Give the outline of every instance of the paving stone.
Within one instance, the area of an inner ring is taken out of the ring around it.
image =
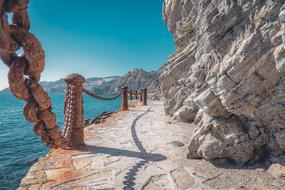
[[[274,173],[279,173],[281,166],[272,166],[271,170],[266,171],[259,168],[246,169],[223,166],[218,167],[210,163],[203,160],[186,159],[187,146],[183,146],[188,143],[194,129],[193,124],[186,124],[175,121],[171,121],[169,117],[164,114],[163,106],[161,102],[154,102],[150,101],[148,106],[141,106],[131,107],[129,111],[116,113],[107,119],[105,123],[87,127],[88,135],[85,140],[86,147],[81,150],[57,150],[53,151],[46,156],[40,159],[35,163],[22,181],[19,188],[21,190],[34,189],[53,189],[57,190],[68,189],[78,189],[82,190],[93,189],[114,189],[118,190],[127,189],[142,189],[146,190],[167,189],[195,189],[199,190],[220,189],[282,189],[285,185],[285,181],[283,177],[273,177]],[[268,172],[272,170],[272,175]]]
[[[73,158],[73,164],[76,170],[78,170],[86,167],[90,165],[92,161],[90,157],[76,157],[78,158]]]
[[[149,181],[142,187],[144,190],[169,190],[167,189],[171,190],[172,188],[169,183],[169,181],[167,177],[167,175],[158,175],[160,176],[156,176],[150,177]]]
[[[177,187],[181,189],[185,189],[190,187],[194,185],[195,183],[195,179],[188,174],[183,168],[179,168],[175,169],[175,170],[171,172],[172,177],[174,178],[174,182],[176,183]]]

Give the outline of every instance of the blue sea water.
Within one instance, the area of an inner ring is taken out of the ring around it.
[[[17,99],[10,94],[0,94],[0,190],[12,190],[17,188],[21,180],[25,175],[31,166],[38,158],[43,156],[48,152],[48,148],[40,142],[40,140],[37,136],[33,134],[33,125],[26,121],[22,113],[24,102]],[[84,111],[85,119],[91,118],[105,111],[114,111],[118,110],[121,104],[121,98],[111,101],[102,101],[91,98],[93,97],[84,96]],[[53,109],[57,116],[57,123],[61,126],[63,126],[63,116],[64,94],[51,94]]]

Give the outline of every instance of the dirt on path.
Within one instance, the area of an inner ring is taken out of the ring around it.
[[[85,140],[86,146],[78,150],[55,150],[50,152],[47,156],[40,159],[31,167],[25,178],[22,179],[19,189],[53,189],[57,190],[72,189],[84,190],[95,189],[123,189],[127,190],[136,189],[152,190],[169,189],[173,190],[180,189],[268,189],[272,190],[277,189],[284,189],[285,185],[285,179],[281,171],[278,167],[284,167],[279,164],[274,168],[270,168],[271,172],[261,167],[247,167],[221,166],[217,167],[210,163],[204,160],[194,160],[186,158],[187,144],[194,129],[193,124],[187,124],[172,120],[164,114],[162,102],[153,101],[147,106],[139,106],[137,102],[133,102],[130,111],[115,113],[102,124],[92,125],[85,129]],[[274,170],[277,176],[273,176]]]

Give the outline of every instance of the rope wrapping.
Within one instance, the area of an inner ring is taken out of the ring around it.
[[[100,100],[109,101],[114,100],[118,98],[122,95],[122,92],[121,92],[116,96],[109,98],[100,96],[93,93],[84,88],[83,91],[83,92],[92,97]]]

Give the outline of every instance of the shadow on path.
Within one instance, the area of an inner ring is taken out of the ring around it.
[[[136,127],[135,129],[137,121],[144,115],[149,112],[150,112],[150,109],[152,108],[147,109],[144,113],[143,113],[137,117],[136,117],[131,126],[131,133],[134,141],[137,147],[142,153],[146,153],[146,151],[143,146],[138,137],[136,131]]]
[[[163,160],[167,158],[163,155],[159,154],[152,154],[144,152],[139,152],[127,150],[114,148],[104,147],[88,145],[86,145],[87,151],[88,152],[93,153],[97,153],[106,154],[114,156],[122,156],[129,157],[138,158],[150,161],[154,161]]]
[[[145,165],[151,161],[158,161],[165,160],[167,157],[163,155],[159,154],[151,154],[147,153],[145,149],[142,144],[137,135],[136,128],[136,124],[139,119],[144,115],[149,112],[150,112],[151,106],[150,108],[136,118],[135,119],[132,124],[131,127],[131,133],[134,141],[141,154],[143,155],[145,155],[141,158],[145,160],[142,160],[137,163],[131,168],[129,170],[124,178],[125,179],[123,182],[124,186],[123,189],[126,190],[134,190],[136,176],[139,170],[139,168],[141,168]],[[150,157],[148,156],[149,154],[150,156]]]

